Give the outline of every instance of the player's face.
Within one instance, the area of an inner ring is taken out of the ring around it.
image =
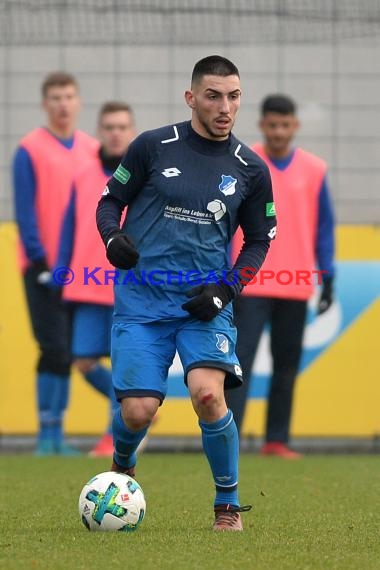
[[[241,93],[239,76],[233,75],[224,77],[211,75],[204,75],[200,81],[194,83],[191,90],[185,92],[185,98],[188,105],[192,110],[192,126],[197,133],[206,138],[214,140],[224,140],[228,137],[233,127],[236,115],[240,106]]]
[[[69,84],[64,86],[53,86],[49,88],[46,95],[43,100],[43,107],[47,114],[49,125],[54,128],[61,129],[67,129],[74,128],[76,120],[80,107],[80,99],[77,87],[74,85]]]
[[[125,111],[114,111],[116,112],[107,113],[102,116],[100,122],[98,129],[98,135],[101,143],[107,156],[115,156],[115,157],[123,155],[134,138],[135,138],[136,134],[133,118],[129,112]]]
[[[291,141],[292,141],[299,127],[299,123],[296,117],[292,114],[285,115],[273,112],[267,112],[260,122],[260,127],[264,137],[268,150],[274,154],[286,154],[290,149]]]

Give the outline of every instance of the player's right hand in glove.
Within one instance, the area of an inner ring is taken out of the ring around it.
[[[108,239],[106,249],[106,256],[110,263],[117,268],[124,269],[130,269],[136,266],[139,258],[139,254],[131,240],[125,233],[120,230],[116,230]]]

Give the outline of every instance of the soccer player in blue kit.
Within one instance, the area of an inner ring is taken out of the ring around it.
[[[121,406],[113,421],[114,453],[112,470],[135,476],[136,450],[166,394],[168,371],[177,349],[184,369],[184,380],[189,390],[193,407],[199,419],[203,445],[212,473],[216,489],[214,530],[242,531],[241,512],[252,508],[240,506],[238,495],[239,439],[232,413],[226,406],[223,390],[239,386],[242,381],[241,369],[235,353],[236,331],[233,322],[231,302],[263,263],[275,231],[275,217],[267,217],[268,204],[274,205],[269,170],[262,160],[231,133],[241,96],[239,72],[236,66],[226,58],[214,55],[200,60],[194,67],[190,90],[185,91],[185,99],[192,112],[191,120],[142,133],[131,144],[104,191],[97,210],[97,225],[107,250],[107,258],[118,270],[115,280],[115,306],[112,333],[112,362],[114,387]],[[244,245],[233,268],[229,264],[229,243],[238,225],[243,229]],[[128,212],[120,230],[120,221],[126,205]]]

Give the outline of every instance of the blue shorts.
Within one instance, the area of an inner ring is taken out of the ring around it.
[[[72,352],[74,358],[97,358],[110,355],[111,343],[111,333],[113,310],[113,306],[103,305],[87,304],[86,303],[75,305],[73,317],[73,327]]]
[[[112,329],[112,360],[113,382],[117,398],[149,396],[155,397],[163,401],[167,392],[168,371],[172,363],[177,349],[184,370],[184,380],[186,385],[188,372],[195,368],[206,367],[220,369],[226,371],[225,384],[226,389],[240,386],[242,382],[242,374],[239,362],[235,354],[236,332],[230,314],[220,314],[209,323],[189,318],[143,323],[134,323],[114,322]]]

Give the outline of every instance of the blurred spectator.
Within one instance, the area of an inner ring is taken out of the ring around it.
[[[70,316],[68,307],[62,302],[58,293],[48,286],[51,279],[50,269],[56,260],[62,217],[69,200],[74,174],[89,157],[95,156],[99,145],[96,140],[75,127],[80,105],[79,85],[72,75],[62,72],[53,72],[46,77],[42,85],[42,105],[46,115],[46,126],[37,128],[22,138],[14,158],[13,172],[16,219],[21,240],[20,263],[24,278],[26,297],[34,335],[39,346],[40,352],[37,368],[36,390],[39,426],[36,455],[58,454],[67,455],[78,453],[65,443],[63,433],[63,420],[68,401],[71,354]]]
[[[271,172],[278,222],[278,235],[271,248],[256,281],[246,286],[242,295],[235,301],[235,314],[238,337],[236,351],[242,367],[244,383],[238,389],[226,393],[227,402],[233,413],[239,430],[241,430],[255,355],[265,323],[270,324],[270,342],[273,366],[269,393],[266,426],[266,441],[261,451],[263,455],[275,455],[287,458],[298,458],[299,454],[291,450],[288,446],[294,387],[300,361],[308,300],[313,293],[315,275],[311,277],[316,265],[323,271],[321,293],[318,304],[318,315],[328,310],[333,300],[334,219],[326,176],[327,166],[321,159],[298,147],[291,147],[299,126],[294,101],[285,95],[270,95],[262,102],[260,126],[265,143],[253,145],[253,149],[267,164]],[[233,247],[236,256],[242,246],[242,238],[239,232],[235,237]],[[273,204],[267,204],[267,215],[275,215]]]
[[[106,259],[104,248],[96,227],[95,212],[102,191],[119,164],[123,155],[136,134],[133,115],[130,106],[123,102],[106,102],[100,109],[98,123],[98,136],[101,144],[98,154],[86,162],[75,177],[71,195],[62,227],[59,254],[54,274],[56,284],[64,283],[67,277],[68,283],[63,289],[63,299],[72,303],[73,335],[72,351],[74,364],[95,389],[110,399],[110,421],[118,405],[112,384],[111,370],[100,363],[100,357],[110,355],[110,341],[114,298],[112,277],[115,273],[115,269]],[[91,452],[91,456],[113,456],[112,426],[111,421],[108,430]],[[72,273],[64,274],[68,266]]]

